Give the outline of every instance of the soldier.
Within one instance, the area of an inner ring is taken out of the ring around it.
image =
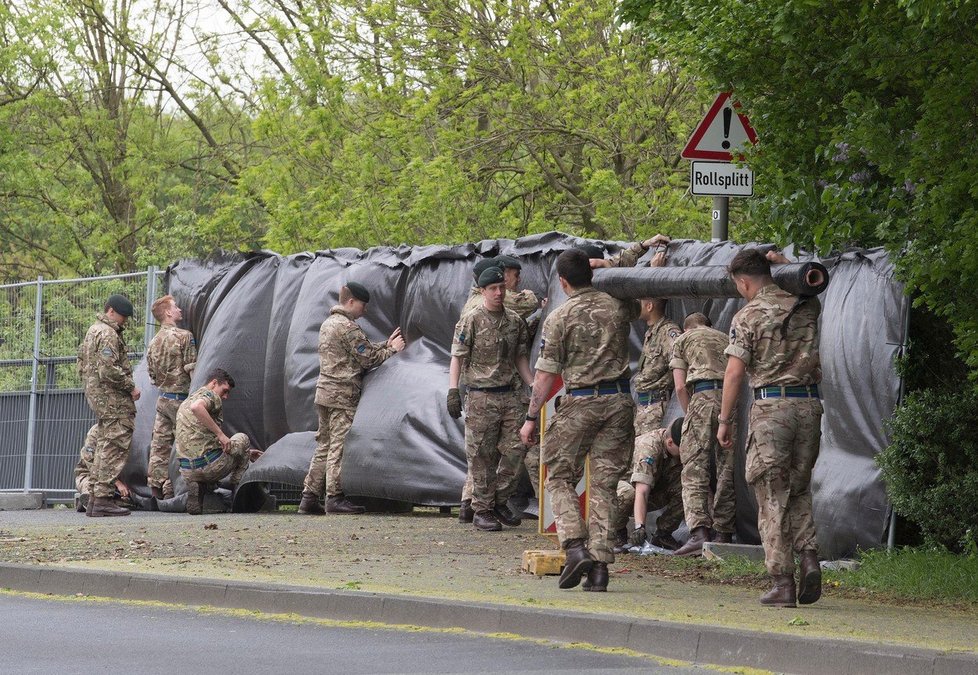
[[[548,470],[546,488],[551,495],[559,539],[567,557],[558,585],[563,589],[576,587],[585,573],[588,577],[587,591],[607,591],[608,576],[607,565],[615,560],[610,538],[616,500],[615,487],[633,447],[635,406],[630,394],[628,340],[631,322],[640,315],[637,301],[621,301],[591,287],[592,272],[586,253],[576,248],[562,252],[556,261],[559,282],[568,299],[547,318],[543,328],[543,340],[526,421],[521,430],[521,439],[528,445],[534,438],[538,416],[557,375],[561,374],[567,393],[554,417],[542,449],[542,459]],[[577,469],[590,454],[589,514],[587,524],[581,517],[575,486]]]
[[[673,380],[669,365],[673,343],[681,333],[679,326],[665,317],[666,299],[647,298],[640,301],[641,311],[640,317],[648,326],[633,386],[636,391],[638,403],[635,419],[635,436],[646,434],[660,427],[673,389]],[[627,519],[633,509],[635,492],[631,485],[627,466],[624,473],[620,478],[618,490],[619,500],[619,509],[616,515],[614,528],[616,553],[628,551],[629,535],[627,529]],[[676,521],[676,525],[670,530],[661,534],[660,541],[668,548],[673,542],[671,535],[681,519],[681,500],[670,503],[670,508],[676,510],[664,515],[664,526]],[[649,264],[653,267],[665,266],[665,254],[659,251]],[[647,458],[647,452],[636,447],[633,457],[633,465]]]
[[[593,243],[581,244],[578,249],[583,251],[588,255],[590,266],[594,269],[601,268],[634,267],[641,256],[651,248],[666,247],[671,240],[667,235],[658,234],[649,239],[631,244],[629,247],[620,251],[609,259],[604,259],[604,247]]]
[[[471,504],[474,528],[486,531],[500,531],[503,524],[517,526],[521,520],[508,509],[506,502],[515,490],[525,452],[519,438],[521,398],[513,383],[518,377],[528,386],[532,379],[528,363],[529,337],[526,324],[516,312],[503,306],[506,293],[504,273],[499,267],[491,267],[482,272],[478,283],[482,290],[483,305],[462,316],[457,325],[452,350],[447,404],[450,415],[457,419],[462,413],[459,380],[463,375],[468,390],[465,425],[467,463],[471,480]]]
[[[734,450],[721,447],[716,438],[726,360],[724,353],[728,340],[723,333],[712,328],[710,320],[701,313],[692,313],[686,319],[684,325],[686,332],[675,341],[671,363],[677,394],[686,417],[680,456],[682,463],[682,488],[686,522],[690,532],[690,539],[677,551],[675,555],[700,555],[705,542],[711,539],[711,526],[716,532],[715,541],[730,543],[735,529],[736,507],[733,474]],[[716,467],[716,492],[710,504],[710,483],[711,465]]]
[[[654,545],[671,551],[679,547],[672,534],[678,527],[682,519],[681,463],[679,459],[683,420],[680,416],[666,428],[659,428],[636,437],[633,467],[629,482],[620,481],[618,487],[618,498],[620,503],[634,504],[634,527],[627,541],[632,546],[642,547],[647,539],[645,521],[650,510],[665,509],[657,520],[655,533],[648,541]]]
[[[90,479],[91,496],[86,513],[90,517],[126,516],[130,513],[129,509],[115,505],[112,500],[115,490],[115,482],[119,477],[128,457],[134,428],[135,404],[141,394],[134,383],[126,345],[122,333],[126,320],[133,315],[133,304],[123,295],[114,294],[109,297],[99,318],[88,330],[79,348],[78,370],[84,385],[86,399],[95,416],[98,429]]]
[[[178,409],[176,429],[177,453],[181,475],[188,485],[187,514],[201,515],[203,494],[224,477],[230,476],[231,491],[235,491],[249,463],[255,461],[263,455],[262,451],[251,447],[248,435],[239,432],[228,438],[221,428],[223,423],[223,401],[227,399],[235,385],[233,378],[224,369],[216,368],[207,375],[207,383],[182,402]]]
[[[351,427],[361,394],[363,373],[382,364],[385,360],[404,349],[405,343],[398,326],[385,343],[371,343],[355,321],[365,314],[371,295],[363,285],[351,281],[340,289],[338,305],[334,306],[320,327],[318,347],[320,370],[315,399],[319,421],[316,439],[317,445],[305,479],[298,513],[305,515],[320,515],[326,513],[363,514],[366,508],[351,503],[344,495],[341,480],[344,441]],[[325,486],[327,498],[326,509],[319,503]]]
[[[767,570],[775,584],[759,601],[765,605],[795,607],[794,552],[799,554],[801,570],[797,601],[802,604],[815,603],[822,593],[815,526],[812,515],[811,474],[819,452],[822,407],[818,385],[821,380],[818,325],[820,304],[817,298],[796,297],[773,284],[769,263],[787,263],[785,256],[771,252],[766,257],[755,248],[741,251],[729,265],[729,272],[747,303],[735,316],[730,331],[718,440],[726,448],[733,448],[734,437],[732,417],[746,372],[750,378],[754,401],[750,411],[750,432],[747,450],[746,477],[757,497],[759,529],[763,545]]]
[[[173,497],[173,490],[168,471],[176,423],[176,414],[182,401],[188,398],[191,378],[197,359],[196,342],[191,332],[177,327],[176,323],[182,319],[182,311],[175,303],[172,295],[165,295],[152,304],[152,315],[162,325],[148,347],[146,357],[150,380],[161,390],[156,406],[156,415],[148,467],[148,483],[154,497],[160,499]]]
[[[78,462],[74,471],[76,490],[78,494],[77,511],[86,512],[91,490],[90,472],[94,461],[95,448],[97,444],[97,435],[98,424],[90,428],[85,438],[83,447],[80,449]],[[128,499],[130,493],[128,487],[118,478],[115,482],[115,489],[118,497],[122,499]]]

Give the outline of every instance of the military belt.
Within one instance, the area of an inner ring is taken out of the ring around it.
[[[176,393],[164,392],[159,394],[161,398],[179,401],[182,401],[187,399],[189,395],[185,393]]]
[[[670,390],[655,390],[657,391],[641,392],[642,391],[637,392],[638,405],[648,405],[668,400],[670,396]]]
[[[505,393],[514,391],[513,385],[502,385],[504,386],[486,387],[474,387],[470,386],[466,388],[471,391],[475,391],[487,393]]]
[[[568,389],[567,394],[574,396],[609,395],[621,393],[629,394],[631,392],[629,380],[621,380],[597,383],[594,387],[586,388]]]
[[[758,400],[772,398],[821,398],[818,385],[808,385],[806,386],[772,386],[762,387],[754,389],[754,399]]]
[[[206,452],[203,456],[191,459],[187,458],[179,458],[179,467],[183,470],[194,470],[203,468],[215,462],[224,454],[222,449],[218,448]]]
[[[723,380],[700,380],[693,383],[693,394],[706,391],[722,389],[723,385]]]

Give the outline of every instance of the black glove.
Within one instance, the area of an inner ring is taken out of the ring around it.
[[[447,408],[451,417],[457,419],[461,417],[462,413],[462,402],[460,393],[458,388],[453,388],[448,390],[447,403]]]
[[[631,531],[629,538],[629,545],[640,547],[644,545],[646,541],[646,530],[644,525],[640,525]]]

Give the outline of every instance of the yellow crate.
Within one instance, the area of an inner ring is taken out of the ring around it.
[[[523,552],[521,569],[524,572],[540,576],[560,574],[562,568],[565,562],[565,553],[561,550],[528,550]]]

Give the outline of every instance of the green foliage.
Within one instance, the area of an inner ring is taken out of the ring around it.
[[[891,444],[876,457],[891,501],[896,512],[917,524],[928,544],[958,550],[973,546],[978,520],[978,419],[974,414],[978,401],[978,395],[970,391],[943,391],[927,390],[910,394],[890,422]]]
[[[824,581],[827,585],[856,589],[864,589],[886,595],[915,600],[937,601],[953,603],[978,603],[978,556],[955,554],[943,549],[917,548],[904,547],[893,551],[875,550],[860,552],[860,566],[854,571],[826,571]]]
[[[899,272],[923,305],[953,325],[956,345],[973,373],[978,369],[978,211],[975,207],[978,146],[974,93],[978,88],[978,45],[972,35],[978,19],[978,2],[971,0],[950,3],[927,0],[849,0],[803,1],[764,0],[746,5],[738,0],[623,0],[623,16],[639,25],[651,43],[662,45],[670,58],[687,66],[718,89],[733,89],[759,133],[760,143],[747,158],[756,173],[756,194],[738,237],[792,243],[825,251],[853,245],[885,245],[896,257]]]

